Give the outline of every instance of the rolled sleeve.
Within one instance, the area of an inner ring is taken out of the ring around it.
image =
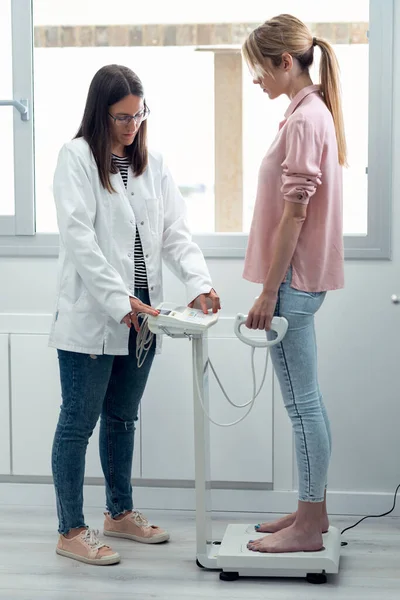
[[[281,190],[284,200],[297,203],[308,204],[310,199],[315,193],[317,186],[321,185],[321,166],[323,147],[323,143],[320,137],[315,130],[314,124],[304,119],[294,119],[287,124],[288,128],[286,142],[286,154],[282,166],[283,171],[282,178],[282,185]]]

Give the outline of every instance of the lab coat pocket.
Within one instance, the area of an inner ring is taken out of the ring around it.
[[[80,309],[81,307],[86,305],[88,297],[88,292],[86,288],[83,288],[81,293],[76,301],[72,306],[72,310]]]
[[[105,313],[103,307],[99,304],[94,296],[85,288],[79,298],[75,304],[71,309],[76,313],[93,313],[99,315],[104,315]]]
[[[83,281],[77,273],[70,274],[69,272],[66,272],[61,280],[58,307],[60,310],[67,311],[73,309],[82,302],[87,294],[87,290],[83,283]]]

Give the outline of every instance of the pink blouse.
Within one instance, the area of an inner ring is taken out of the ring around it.
[[[272,261],[276,232],[284,211],[284,201],[308,204],[307,213],[292,260],[292,287],[303,291],[316,292],[338,289],[344,286],[342,191],[342,170],[338,161],[338,151],[333,118],[322,98],[317,84],[302,89],[294,98],[285,114],[285,118],[274,141],[262,162],[259,173],[258,189],[243,273],[244,278],[256,283],[264,283]]]

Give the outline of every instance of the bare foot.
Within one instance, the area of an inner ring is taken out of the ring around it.
[[[297,513],[292,513],[272,522],[266,522],[255,526],[255,530],[260,533],[275,533],[290,526],[294,523],[296,519]]]
[[[275,521],[263,523],[255,526],[255,531],[259,533],[276,533],[293,525],[295,521],[297,516],[297,512],[287,515]],[[326,533],[329,528],[329,519],[327,515],[323,515],[321,523],[321,529],[322,533]]]
[[[272,553],[307,552],[315,552],[323,549],[322,533],[305,531],[294,524],[274,534],[266,536],[254,541],[250,541],[247,546],[248,549],[257,552]]]

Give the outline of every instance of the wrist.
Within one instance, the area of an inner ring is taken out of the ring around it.
[[[264,286],[263,288],[262,295],[264,295],[266,297],[276,297],[278,293],[278,289],[275,289],[270,286],[268,287]]]

